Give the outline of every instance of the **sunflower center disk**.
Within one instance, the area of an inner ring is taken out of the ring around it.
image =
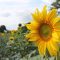
[[[41,37],[45,39],[45,40],[51,37],[52,33],[52,29],[51,29],[50,25],[46,24],[42,24],[40,27],[40,33]]]

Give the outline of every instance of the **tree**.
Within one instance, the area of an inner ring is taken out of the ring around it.
[[[59,7],[60,9],[60,0],[56,0],[56,1],[52,3],[52,6],[58,9]]]
[[[56,0],[56,1],[52,3],[52,8],[50,9],[54,8],[58,9],[58,14],[60,14],[60,9],[59,11],[60,5],[60,0]]]
[[[7,30],[5,26],[6,25],[1,25],[0,28],[0,32],[3,33],[5,29],[6,30]]]

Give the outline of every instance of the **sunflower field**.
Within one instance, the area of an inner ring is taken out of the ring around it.
[[[32,16],[32,20],[27,23],[23,24],[25,25],[20,24],[18,25],[17,30],[7,30],[5,26],[6,25],[1,25],[0,28],[0,60],[60,60],[60,12],[58,10],[60,7],[59,0],[56,0],[56,2],[53,2],[52,6],[50,10],[47,10],[47,5],[44,5],[43,9],[41,11],[37,8],[31,15]]]
[[[7,30],[3,32],[0,32],[0,60],[20,60],[20,59],[24,59],[25,60],[25,59],[29,59],[31,57],[35,56],[35,55],[38,55],[38,52],[36,52],[37,50],[33,43],[27,41],[25,37],[25,34],[27,33],[27,28],[25,26],[19,26],[17,30],[11,30],[11,31],[8,31]],[[25,58],[25,59],[24,59]]]
[[[17,30],[6,31],[2,32],[4,33],[0,32],[0,60],[32,60],[33,59],[38,60],[43,59],[43,58],[39,56],[39,54],[37,50],[37,47],[33,44],[35,43],[28,42],[25,37],[25,35],[28,31],[26,27],[24,26],[19,26]]]
[[[50,55],[47,50],[46,55],[47,56],[41,56],[38,51],[38,49],[35,43],[27,40],[26,35],[27,33],[28,35],[29,31],[26,26],[22,26],[20,23],[17,29],[18,30],[8,30],[0,31],[0,60],[34,60],[32,59],[37,60],[56,60],[56,57],[57,57],[57,60],[60,60],[60,54],[57,55],[57,56],[50,56]],[[31,23],[26,23],[29,24]],[[43,45],[44,45],[44,44],[43,43]],[[42,46],[42,48],[43,48],[43,47]],[[59,53],[60,53],[60,52],[59,51]]]

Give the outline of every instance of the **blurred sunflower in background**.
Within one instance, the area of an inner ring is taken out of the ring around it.
[[[10,31],[12,35],[13,35],[18,31],[16,30],[12,30]]]
[[[9,40],[7,44],[8,46],[14,44],[14,42],[15,38],[11,36],[10,38],[9,36]]]
[[[10,37],[9,40],[12,40],[10,41],[14,40],[14,37]]]
[[[1,33],[2,36],[4,36],[4,33]]]
[[[6,34],[4,33],[0,33],[0,36],[4,36]]]
[[[58,33],[60,33],[59,31],[60,31],[60,28],[56,26],[60,26],[60,24],[57,23],[58,21],[60,21],[60,17],[57,16],[57,10],[56,9],[52,9],[50,12],[47,12],[47,9],[45,5],[41,13],[37,8],[36,11],[32,14],[32,17],[33,17],[32,21],[30,22],[30,24],[26,24],[27,29],[31,31],[28,34],[26,34],[26,38],[28,38],[28,41],[31,41],[33,42],[36,43],[37,46],[38,46],[38,50],[40,55],[40,54],[44,56],[46,54],[46,48],[49,51],[49,53],[51,56],[56,56],[58,51],[59,51],[59,48],[58,48],[58,42],[60,42],[59,39]],[[57,23],[57,24],[56,23]]]

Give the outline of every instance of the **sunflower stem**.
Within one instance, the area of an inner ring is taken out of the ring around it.
[[[56,55],[56,60],[57,60],[57,56]]]
[[[48,60],[47,55],[45,55],[45,60]]]

